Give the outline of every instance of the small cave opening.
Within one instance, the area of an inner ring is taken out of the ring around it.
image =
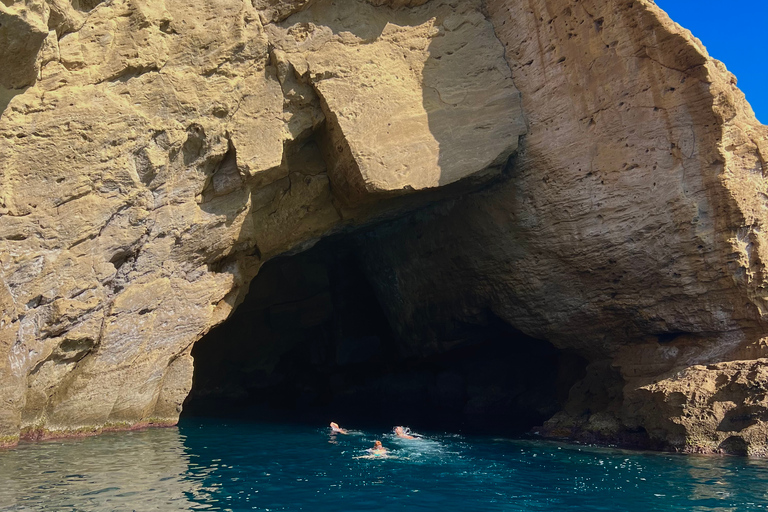
[[[323,241],[303,253],[275,258],[264,264],[252,282],[245,299],[228,320],[205,335],[193,348],[194,366],[193,387],[184,405],[182,416],[209,416],[316,423],[323,426],[332,420],[347,426],[377,426],[408,425],[414,428],[467,433],[521,434],[544,422],[563,407],[571,387],[585,375],[586,360],[575,354],[559,350],[546,341],[528,337],[489,312],[476,322],[458,322],[460,333],[446,348],[414,357],[412,344],[419,341],[397,339],[353,241],[343,237]]]

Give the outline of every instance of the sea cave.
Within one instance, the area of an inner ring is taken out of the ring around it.
[[[266,263],[252,282],[246,298],[230,318],[198,341],[193,349],[194,365],[193,387],[185,403],[183,415],[229,416],[265,419],[277,418],[326,423],[332,419],[349,424],[407,424],[423,428],[471,432],[521,433],[541,424],[561,408],[572,385],[584,375],[586,361],[576,354],[559,350],[546,341],[530,338],[488,311],[473,323],[458,322],[452,326],[451,337],[432,344],[408,333],[397,335],[386,312],[398,310],[381,306],[381,299],[353,237],[332,237],[301,253],[279,257]]]

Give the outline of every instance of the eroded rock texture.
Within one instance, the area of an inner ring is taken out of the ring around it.
[[[356,239],[360,258],[404,356],[425,357],[453,349],[464,326],[499,320],[590,364],[562,407],[540,430],[543,434],[677,450],[765,455],[768,439],[765,381],[766,345],[765,237],[768,137],[723,65],[709,58],[701,44],[648,0],[517,1],[229,0],[192,5],[176,1],[116,0],[105,4],[29,1],[0,4],[2,46],[0,116],[0,280],[0,441],[176,421],[192,377],[191,345],[228,317],[265,260],[309,247],[322,236],[368,226]],[[408,214],[406,218],[370,229],[374,222]],[[505,180],[478,192],[505,171]]]
[[[175,422],[192,381],[191,344],[229,315],[263,262],[277,254],[306,247],[325,234],[396,214],[442,196],[441,185],[456,184],[450,193],[471,188],[501,173],[524,130],[519,95],[490,21],[482,15],[480,2],[433,1],[423,6],[397,9],[375,2],[290,1],[260,2],[229,0],[192,5],[187,2],[126,0],[90,5],[29,1],[0,6],[2,37],[14,43],[0,52],[3,86],[14,94],[0,116],[0,264],[2,268],[0,294],[0,442],[11,443],[20,438]]]
[[[488,8],[522,96],[529,127],[510,180],[499,188],[467,197],[368,242],[372,271],[393,307],[389,316],[401,332],[419,332],[424,341],[417,350],[451,338],[451,321],[480,317],[488,310],[530,335],[586,356],[592,363],[586,378],[572,389],[569,403],[540,430],[543,434],[678,450],[764,454],[768,419],[761,375],[765,355],[765,303],[766,127],[758,124],[731,76],[720,63],[710,59],[697,40],[669,20],[650,2],[626,1],[566,3],[490,1]]]

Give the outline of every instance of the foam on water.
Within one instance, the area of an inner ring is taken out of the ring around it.
[[[439,438],[421,437],[412,440],[400,438],[392,434],[388,434],[382,437],[393,452],[412,463],[417,464],[424,464],[443,465],[451,463],[456,463],[460,456],[460,452],[449,450],[446,445],[440,442]],[[454,439],[451,445],[457,445]]]
[[[425,433],[425,437],[413,440],[400,439],[388,432],[358,431],[343,435],[329,435],[328,429],[300,425],[188,420],[178,428],[110,434],[84,439],[35,443],[0,452],[0,511],[55,510],[59,511],[288,510],[327,511],[400,510],[541,511],[593,510],[652,511],[724,511],[765,510],[768,505],[768,462],[734,457],[708,457],[630,452],[535,441]],[[388,457],[370,457],[368,450],[378,438],[388,449]]]

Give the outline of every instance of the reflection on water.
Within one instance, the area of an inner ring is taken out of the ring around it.
[[[27,444],[0,453],[0,511],[55,511],[292,510],[426,510],[521,511],[615,510],[644,512],[659,511],[727,511],[764,510],[768,505],[768,462],[732,457],[680,456],[572,446],[546,442],[428,434],[423,439],[405,440],[386,432],[356,431],[346,435],[329,435],[328,428],[283,424],[261,424],[188,420],[182,427],[110,434],[84,439]],[[360,458],[377,438],[383,442],[392,457]]]
[[[190,457],[186,452],[179,431],[174,428],[134,432],[110,433],[91,438],[23,444],[17,448],[0,452],[0,510],[54,510],[58,511],[157,510],[169,511],[193,509],[194,505],[189,498],[200,493],[200,483],[189,478]]]
[[[736,511],[746,508],[738,505],[747,493],[747,502],[750,507],[759,508],[768,508],[768,461],[753,459],[738,459],[729,457],[715,458],[716,464],[710,457],[694,456],[685,458],[679,463],[686,468],[689,479],[681,478],[681,487],[684,487],[691,502],[701,510]]]

